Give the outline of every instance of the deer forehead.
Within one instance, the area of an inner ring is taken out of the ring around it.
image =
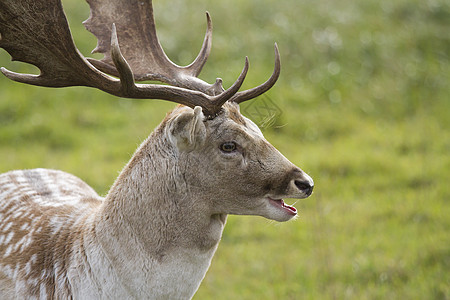
[[[223,107],[223,113],[213,120],[211,126],[216,128],[215,132],[222,136],[226,135],[231,136],[239,136],[249,141],[265,139],[261,131],[257,125],[252,121],[244,116],[240,113],[238,105],[231,103],[226,103]]]
[[[204,119],[205,126],[210,129],[209,131],[211,135],[218,139],[227,137],[230,138],[238,136],[248,140],[259,140],[263,139],[265,141],[263,134],[257,125],[252,121],[240,113],[238,104],[230,102],[227,102],[223,105],[221,113],[213,119]],[[193,111],[193,109],[189,107],[181,105],[177,105],[171,112],[167,114],[166,118],[163,120],[162,125],[167,126],[167,124],[176,119],[177,116],[185,112]]]

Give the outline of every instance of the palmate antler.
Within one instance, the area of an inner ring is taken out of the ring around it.
[[[1,0],[0,5],[0,47],[9,52],[13,60],[23,61],[37,66],[41,71],[40,75],[19,74],[2,68],[3,74],[12,80],[33,85],[52,87],[83,86],[93,87],[120,97],[131,98],[162,99],[182,104],[190,107],[201,106],[205,115],[213,116],[219,112],[222,105],[227,101],[234,101],[238,103],[257,97],[272,87],[278,78],[280,71],[280,59],[278,50],[275,43],[275,69],[270,78],[263,84],[250,90],[238,92],[248,71],[248,59],[246,58],[244,68],[235,83],[227,91],[222,88],[222,80],[218,78],[214,84],[209,84],[197,78],[208,57],[211,47],[212,23],[207,12],[207,29],[203,45],[199,54],[191,65],[184,67],[178,66],[169,60],[162,48],[157,37],[151,0],[87,0],[91,8],[91,15],[85,23],[87,29],[98,38],[98,45],[94,51],[106,55],[102,60],[86,59],[78,50],[74,44],[63,8],[60,0]],[[134,83],[143,80],[156,80],[172,85],[142,84]],[[107,75],[119,76],[119,80]]]

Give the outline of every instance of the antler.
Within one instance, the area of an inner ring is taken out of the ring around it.
[[[248,61],[246,57],[244,68],[237,81],[225,92],[219,79],[213,84],[209,84],[197,78],[208,57],[211,47],[212,23],[207,12],[207,29],[203,45],[200,53],[193,63],[185,67],[179,67],[167,58],[157,38],[151,0],[134,0],[124,1],[102,0],[87,0],[91,7],[91,16],[86,22],[86,27],[98,37],[98,46],[94,51],[105,54],[105,58],[101,61],[85,58],[78,50],[74,44],[60,0],[37,1],[33,0],[1,0],[0,5],[0,46],[10,53],[13,59],[33,64],[41,70],[41,75],[18,74],[2,68],[1,70],[9,79],[29,84],[51,87],[82,86],[94,87],[119,97],[157,99],[168,100],[192,107],[201,106],[206,115],[213,116],[219,111],[224,102],[230,99],[238,103],[256,97],[271,88],[280,74],[279,53],[275,45],[276,60],[274,73],[266,83],[247,91],[237,93],[248,71]],[[160,81],[174,85],[135,84],[134,80],[150,80]],[[122,33],[120,38],[124,45],[124,56],[119,47],[115,23],[117,23]],[[120,80],[110,77],[102,72],[117,76]],[[117,14],[117,10],[124,13]]]
[[[240,92],[239,92],[232,96],[230,100],[239,104],[245,101],[253,99],[259,96],[269,90],[275,84],[279,77],[281,70],[281,61],[279,51],[276,42],[274,46],[275,52],[275,63],[274,70],[270,78],[264,83],[254,88]]]
[[[153,9],[151,0],[112,1],[108,0],[87,0],[91,8],[91,15],[84,23],[85,27],[98,38],[98,46],[92,51],[104,54],[104,58],[100,61],[92,59],[89,60],[93,65],[106,73],[117,76],[117,71],[114,66],[110,53],[111,24],[115,23],[118,29],[118,36],[122,45],[121,50],[134,73],[135,81],[155,80],[178,86],[196,90],[213,95],[223,92],[221,80],[217,80],[215,84],[209,84],[197,78],[207,60],[211,49],[212,25],[210,16],[207,12],[207,29],[201,51],[193,63],[185,67],[181,67],[172,62],[166,55],[160,44],[156,32],[156,28],[153,15]],[[128,13],[117,15],[116,11],[122,11]]]

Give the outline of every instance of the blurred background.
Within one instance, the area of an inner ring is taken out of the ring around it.
[[[194,59],[201,45],[206,25],[205,11],[210,11],[214,26],[212,53],[200,77],[210,83],[222,76],[225,87],[229,87],[241,71],[245,56],[249,56],[251,66],[244,88],[250,88],[266,80],[273,70],[273,43],[278,42],[282,59],[282,74],[276,86],[264,96],[245,104],[242,110],[258,122],[268,140],[292,161],[314,177],[316,186],[313,196],[295,203],[300,212],[297,220],[280,224],[257,217],[230,216],[221,243],[206,277],[194,299],[450,299],[450,91],[449,87],[450,21],[450,3],[445,0],[366,0],[362,1],[298,0],[233,0],[223,1],[201,0],[155,0],[154,7],[160,40],[169,57],[178,64],[187,65]],[[59,169],[76,174],[104,196],[136,148],[159,123],[174,105],[157,100],[134,100],[120,99],[89,88],[46,89],[14,83],[1,76],[0,81],[0,171],[39,167]],[[86,56],[90,56],[97,40],[80,24],[89,16],[89,6],[83,0],[63,0],[77,47]],[[0,65],[17,72],[37,72],[37,68],[11,61],[8,53],[0,49]]]

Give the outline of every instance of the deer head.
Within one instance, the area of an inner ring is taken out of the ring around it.
[[[192,193],[192,198],[213,199],[208,202],[209,214],[233,214],[256,215],[279,221],[286,221],[296,215],[296,209],[284,203],[282,198],[306,198],[311,194],[313,187],[313,182],[311,178],[287,159],[266,140],[260,130],[252,121],[240,114],[238,104],[226,101],[221,112],[213,119],[205,118],[200,107],[192,109],[180,106],[170,113],[159,130],[166,138],[158,137],[158,140],[170,140],[165,149],[172,149],[172,156],[176,161],[177,168],[182,170],[187,189],[185,193]]]

